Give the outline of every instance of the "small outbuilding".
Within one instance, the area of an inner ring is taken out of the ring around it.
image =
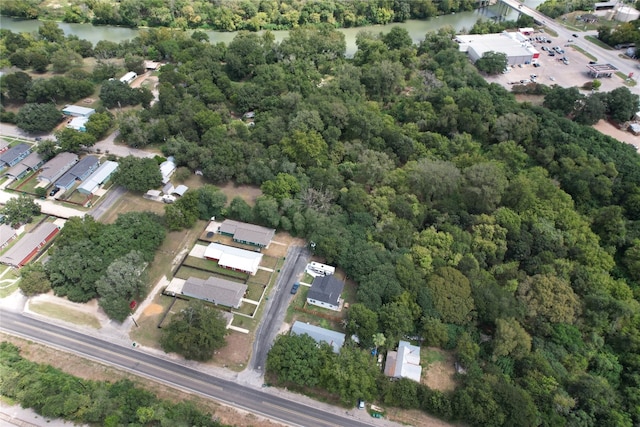
[[[345,334],[335,331],[312,325],[298,321],[295,321],[291,330],[291,334],[298,335],[308,335],[316,341],[317,343],[324,342],[328,344],[332,347],[334,353],[339,353],[345,341]]]
[[[86,124],[88,123],[89,119],[88,117],[74,117],[66,126],[67,128],[75,130],[81,132],[86,132]]]
[[[635,135],[640,135],[640,124],[636,123],[631,123],[628,128],[631,133]]]
[[[138,76],[136,72],[131,71],[129,72],[128,72],[118,80],[128,85],[130,85],[137,77]]]
[[[328,275],[326,276],[317,276],[313,281],[312,285],[307,294],[307,303],[339,312],[340,306],[341,295],[345,283],[337,279],[335,275]]]

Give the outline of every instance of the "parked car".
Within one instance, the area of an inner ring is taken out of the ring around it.
[[[572,34],[573,37],[577,38],[580,37],[576,34]]]
[[[358,404],[357,408],[360,409],[364,409],[365,407],[365,401],[362,399],[358,399]]]
[[[297,283],[294,283],[291,289],[291,294],[296,294],[299,288],[300,284],[301,283],[295,282]]]
[[[533,63],[533,66],[536,67],[536,68],[541,66],[541,64],[536,62],[537,63]]]
[[[589,64],[592,65],[597,64],[597,61],[589,61]]]

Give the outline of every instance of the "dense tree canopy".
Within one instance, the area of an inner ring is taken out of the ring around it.
[[[35,216],[38,216],[41,212],[41,206],[34,202],[33,198],[25,194],[22,194],[17,197],[8,199],[0,211],[1,214],[5,216],[4,222],[16,228],[23,224],[31,222]]]
[[[114,182],[134,192],[143,193],[153,188],[158,188],[162,183],[162,176],[158,164],[155,159],[147,158],[137,158],[132,156],[128,156],[119,160],[119,166],[113,178]]]

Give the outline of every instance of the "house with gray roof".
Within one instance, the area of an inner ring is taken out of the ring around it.
[[[212,276],[205,280],[194,277],[189,277],[185,282],[180,293],[185,296],[198,299],[231,308],[239,308],[241,304],[248,287],[247,285]]]
[[[0,263],[19,268],[27,264],[50,240],[54,238],[59,231],[58,226],[51,222],[44,222],[36,227],[30,232],[22,236],[19,241],[5,252],[0,258]]]
[[[0,154],[0,168],[12,167],[28,156],[31,152],[31,148],[29,145],[22,143],[24,144],[19,144],[6,150],[4,153]]]
[[[75,153],[63,152],[51,159],[42,166],[40,174],[38,176],[37,180],[49,184],[54,182],[59,178],[74,165],[78,162],[78,157]]]
[[[329,344],[332,348],[334,353],[339,353],[345,341],[345,334],[305,323],[304,322],[296,321],[292,327],[291,333],[295,335],[308,335],[318,343],[323,342]]]
[[[336,278],[335,274],[326,276],[318,276],[314,278],[312,285],[307,294],[307,302],[310,304],[336,311],[340,311],[340,297],[344,287],[344,282]]]
[[[275,233],[275,229],[272,229],[260,226],[227,219],[221,223],[218,232],[221,234],[231,236],[235,242],[255,246],[267,249]]]
[[[6,224],[2,224],[0,227],[0,249],[5,248],[11,241],[17,237],[16,231],[10,226]]]
[[[397,351],[388,351],[384,372],[386,376],[397,379],[402,378],[407,378],[420,383],[422,369],[420,363],[420,347],[412,345],[406,341],[399,341],[399,343]]]
[[[62,177],[55,181],[55,187],[66,191],[73,187],[76,181],[81,181],[89,177],[99,166],[99,159],[94,156],[86,156],[69,169]]]
[[[43,156],[36,152],[31,153],[24,159],[19,163],[11,168],[6,172],[6,175],[15,179],[20,179],[24,177],[29,172],[37,170],[44,162]]]

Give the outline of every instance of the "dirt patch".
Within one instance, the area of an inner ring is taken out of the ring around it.
[[[632,145],[640,152],[640,136],[636,136],[629,132],[620,129],[605,120],[601,120],[592,127],[604,134],[612,137],[618,140]]]
[[[219,366],[236,371],[241,371],[246,367],[251,354],[253,335],[251,334],[247,334],[231,330],[226,338],[226,346],[215,352],[211,365]]]
[[[155,304],[151,304],[144,310],[144,314],[148,316],[156,315],[157,314],[162,313],[163,309],[162,305],[157,304],[153,303]]]
[[[305,240],[291,236],[289,233],[283,232],[278,232],[274,237],[268,249],[264,249],[262,252],[266,255],[279,258],[285,256],[290,246],[306,246]]]
[[[0,333],[0,340],[10,342],[22,349],[22,356],[34,362],[48,364],[72,375],[89,380],[106,381],[114,382],[126,378],[134,382],[137,386],[145,389],[153,393],[160,398],[175,402],[188,400],[194,402],[202,411],[211,413],[224,424],[240,427],[274,427],[282,425],[230,407],[224,406],[213,401],[176,390],[162,384],[133,376],[129,373],[125,372],[61,351],[42,345]]]
[[[240,185],[236,186],[235,183],[230,181],[224,185],[219,187],[222,192],[226,195],[229,202],[236,197],[240,197],[251,206],[253,206],[257,197],[263,194],[260,189],[256,187],[244,185]]]
[[[428,347],[423,349],[424,353],[421,358],[426,362],[423,367],[421,383],[426,384],[429,388],[445,392],[453,391],[456,386],[454,377],[455,373],[455,363],[454,356],[450,353],[434,347]]]
[[[444,421],[424,413],[424,412],[417,410],[403,410],[396,408],[385,408],[385,417],[393,421],[399,422],[405,425],[409,425],[415,427],[446,427],[459,426],[458,424],[454,424],[450,422]]]

